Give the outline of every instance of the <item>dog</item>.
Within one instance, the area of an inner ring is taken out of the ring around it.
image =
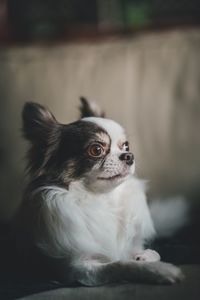
[[[88,102],[85,98],[81,98],[80,119],[70,124],[60,124],[48,109],[37,103],[27,102],[24,106],[22,114],[23,122],[23,133],[30,146],[27,157],[28,161],[27,169],[29,174],[29,180],[24,193],[24,197],[18,218],[20,231],[24,238],[26,247],[29,244],[37,248],[44,256],[49,258],[55,268],[55,273],[58,279],[67,284],[79,284],[87,286],[96,286],[116,282],[134,282],[164,284],[171,284],[182,280],[183,275],[180,269],[172,264],[161,262],[159,253],[151,249],[145,249],[145,244],[154,238],[156,234],[148,205],[146,199],[144,182],[134,176],[135,168],[135,159],[128,143],[124,129],[115,121],[105,118],[103,113],[92,103]]]

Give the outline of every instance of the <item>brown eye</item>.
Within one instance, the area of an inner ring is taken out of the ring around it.
[[[123,145],[123,150],[127,152],[129,152],[129,143],[126,141]]]
[[[104,149],[101,145],[97,144],[95,144],[91,145],[88,149],[88,154],[93,157],[101,157],[104,153]]]

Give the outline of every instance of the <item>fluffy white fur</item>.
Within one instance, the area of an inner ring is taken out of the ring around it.
[[[38,244],[52,256],[66,256],[66,250],[73,252],[74,259],[81,257],[89,258],[95,255],[99,255],[105,257],[110,261],[126,260],[133,259],[135,255],[143,249],[144,240],[148,240],[154,236],[155,232],[150,214],[146,203],[146,199],[143,190],[143,183],[134,178],[129,178],[113,190],[104,194],[96,194],[86,190],[81,182],[75,182],[70,186],[69,191],[61,188],[51,186],[45,187],[42,193],[43,197],[43,202],[42,213],[47,231]]]

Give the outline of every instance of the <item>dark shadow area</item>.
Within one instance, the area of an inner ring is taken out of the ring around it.
[[[0,253],[0,263],[1,267],[0,274],[0,298],[5,300],[10,299],[14,299],[28,295],[44,291],[58,288],[63,286],[62,284],[56,281],[49,276],[49,270],[47,264],[41,258],[39,255],[37,255],[26,257],[21,256],[17,249],[14,236],[11,229],[9,225],[1,224],[0,227],[0,242],[1,246]]]

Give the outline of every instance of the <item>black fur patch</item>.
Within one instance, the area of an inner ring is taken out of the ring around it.
[[[28,170],[30,174],[32,183],[35,186],[46,184],[55,184],[61,186],[67,187],[72,180],[79,179],[97,163],[97,160],[101,161],[104,158],[91,158],[87,153],[87,148],[89,144],[98,140],[98,133],[106,133],[105,130],[94,123],[80,120],[67,125],[63,125],[58,123],[53,115],[45,108],[35,103],[26,103],[23,112],[23,128],[24,136],[32,143],[28,155]]]
[[[91,122],[82,121],[78,121],[67,125],[63,125],[61,129],[61,135],[60,139],[59,146],[55,152],[52,156],[47,166],[49,172],[55,170],[57,170],[59,177],[65,178],[65,183],[66,180],[70,181],[74,179],[79,179],[95,165],[97,159],[89,157],[87,153],[87,148],[89,144],[97,140],[97,133],[102,132],[106,133],[102,128]]]

